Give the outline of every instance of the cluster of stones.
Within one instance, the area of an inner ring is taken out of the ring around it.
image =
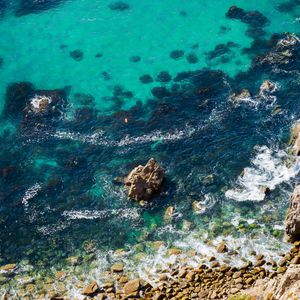
[[[153,299],[157,300],[170,299],[228,299],[229,296],[241,293],[254,285],[257,280],[267,278],[275,278],[285,273],[289,265],[300,265],[300,241],[294,243],[293,247],[288,254],[282,255],[282,259],[277,263],[271,260],[267,261],[264,255],[257,255],[255,264],[249,262],[239,268],[225,264],[221,265],[214,256],[209,258],[210,266],[203,264],[196,268],[186,266],[181,268],[175,267],[161,272],[158,280],[155,284],[147,282],[139,278],[131,279],[126,275],[123,263],[117,263],[112,266],[110,270],[110,276],[111,280],[100,286],[96,281],[94,281],[82,288],[81,294],[87,299],[133,299],[137,298],[142,299]],[[229,251],[225,243],[220,243],[217,248],[217,252],[225,252]],[[70,298],[57,295],[53,295],[50,299],[55,300],[66,300]]]

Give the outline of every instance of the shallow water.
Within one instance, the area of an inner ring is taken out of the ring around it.
[[[300,92],[299,55],[290,65],[273,64],[266,66],[255,63],[255,58],[274,50],[274,46],[283,36],[270,37],[275,33],[289,32],[299,34],[299,8],[283,1],[236,1],[234,4],[247,11],[259,10],[256,24],[226,17],[226,12],[233,3],[226,1],[166,0],[160,2],[128,0],[128,10],[110,10],[108,1],[69,0],[62,1],[50,9],[19,16],[18,3],[8,1],[0,23],[2,64],[0,71],[1,142],[0,179],[0,263],[21,262],[21,274],[26,273],[25,265],[33,265],[36,272],[64,267],[66,257],[74,255],[86,256],[86,242],[92,243],[98,256],[89,264],[93,271],[91,276],[100,277],[110,261],[119,260],[111,254],[118,248],[132,249],[125,262],[141,273],[154,272],[156,263],[165,264],[169,261],[165,256],[168,246],[198,251],[194,263],[215,252],[206,242],[212,239],[216,242],[224,239],[245,258],[249,258],[251,250],[255,249],[275,257],[287,247],[282,240],[284,217],[289,195],[298,177],[299,161],[289,153],[287,144],[290,128],[299,117],[298,101]],[[151,157],[155,157],[167,171],[162,191],[149,206],[143,208],[127,199],[123,187],[114,183],[114,177],[127,174],[136,165],[146,162]],[[230,95],[242,88],[248,88],[252,95],[236,105],[230,101]],[[48,114],[36,115],[34,110],[45,95],[54,109]],[[258,90],[264,79],[270,79],[277,87],[271,93],[263,94]],[[164,222],[163,214],[167,206],[175,206],[177,214],[171,223]],[[164,241],[167,247],[153,253],[150,241]],[[174,49],[184,51],[184,55],[175,60],[169,56]],[[139,78],[147,73],[154,81],[143,84]],[[198,213],[193,212],[192,206],[196,201],[201,209]],[[28,85],[8,86],[18,82],[31,82],[33,86]],[[261,187],[268,187],[272,192],[265,197]],[[63,92],[52,91],[64,88]],[[30,112],[30,103],[35,104]]]

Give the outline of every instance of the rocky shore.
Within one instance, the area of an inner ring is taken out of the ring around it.
[[[3,294],[3,300],[14,299],[86,300],[91,299],[153,299],[157,300],[172,299],[216,299],[247,300],[261,299],[276,300],[299,299],[300,293],[300,186],[296,186],[290,200],[290,205],[288,209],[285,224],[285,239],[292,244],[289,251],[280,255],[281,259],[276,261],[263,253],[251,253],[255,260],[244,260],[244,265],[240,266],[236,263],[238,253],[223,241],[214,246],[216,256],[206,256],[204,262],[195,266],[191,266],[177,259],[182,254],[182,250],[177,248],[169,248],[167,252],[169,257],[174,257],[173,263],[168,264],[166,268],[159,270],[155,278],[148,280],[144,276],[139,277],[128,271],[122,259],[124,250],[117,250],[116,254],[119,258],[118,262],[111,265],[106,273],[106,282],[94,280],[87,284],[84,275],[80,274],[81,281],[76,282],[74,288],[77,292],[71,295],[67,286],[67,278],[74,275],[71,270],[62,270],[55,273],[55,279],[43,278],[39,280],[43,286],[37,290],[35,279],[19,277],[20,290]],[[157,192],[163,180],[164,171],[156,161],[152,159],[144,166],[140,166],[132,170],[123,182],[131,198],[137,201],[149,200],[153,193]],[[3,287],[13,277],[17,276],[18,264],[8,264],[0,267],[0,283]],[[292,129],[290,144],[290,149],[294,155],[298,155],[298,142],[300,134],[300,127],[297,122]],[[75,268],[83,262],[79,257],[73,256],[66,260],[76,274]],[[157,252],[165,243],[158,241],[154,245]],[[93,258],[92,243],[85,246],[91,254],[91,262]],[[219,254],[226,256],[227,260],[218,260]],[[192,251],[187,255],[192,256],[197,254]],[[55,280],[59,283],[53,284]],[[166,213],[170,213],[168,208]]]

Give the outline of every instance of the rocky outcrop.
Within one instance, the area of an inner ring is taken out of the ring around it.
[[[300,185],[298,185],[294,190],[290,200],[290,205],[287,213],[285,229],[286,239],[291,242],[300,241]]]
[[[256,285],[248,291],[245,293],[250,296],[255,296],[255,299],[270,299],[279,300],[296,299],[300,299],[300,265],[292,265],[287,269],[286,273],[273,279],[265,279],[257,281]]]
[[[293,154],[298,156],[300,153],[300,122],[296,122],[298,123],[295,123],[292,129],[290,141],[289,142],[290,146],[292,146],[292,152]]]
[[[128,197],[136,201],[149,201],[153,196],[159,189],[163,181],[164,177],[164,170],[152,157],[145,166],[140,165],[132,170],[129,174],[125,180],[125,185],[127,189],[128,193]]]
[[[236,105],[241,103],[243,101],[251,99],[251,95],[249,91],[250,90],[244,89],[243,88],[240,92],[231,94],[229,98],[229,99],[232,103]]]

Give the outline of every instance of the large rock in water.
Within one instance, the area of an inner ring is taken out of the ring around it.
[[[152,157],[145,166],[140,165],[132,170],[129,174],[125,180],[125,184],[127,188],[128,192],[128,196],[132,199],[139,201],[143,200],[148,202],[159,189],[162,183],[164,176],[164,170]]]
[[[286,237],[287,241],[291,242],[300,241],[300,185],[298,185],[294,190],[290,200],[290,205],[287,214],[285,228]]]

